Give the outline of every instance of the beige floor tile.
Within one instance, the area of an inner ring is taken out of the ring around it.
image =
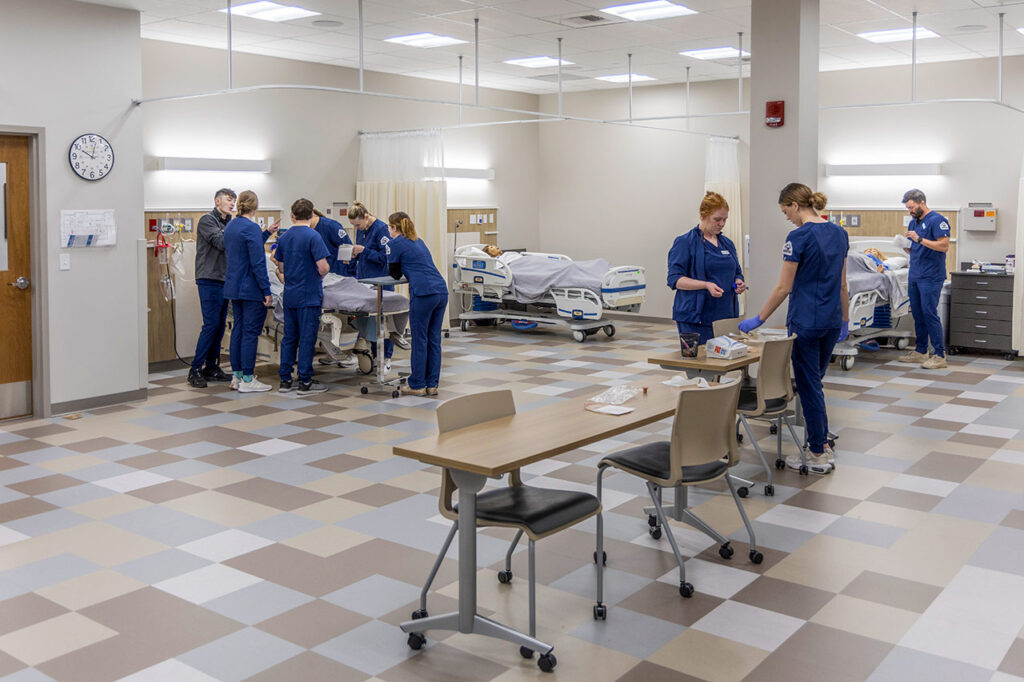
[[[241,526],[281,514],[280,510],[244,499],[212,490],[167,501],[161,505],[231,527]]]
[[[988,461],[983,464],[964,480],[964,484],[1018,493],[1024,489],[1024,465],[1007,462],[1000,462]]]
[[[837,595],[811,618],[812,622],[890,643],[897,644],[918,618],[919,614],[893,607],[844,595]]]
[[[842,462],[842,454],[840,450],[837,454],[837,469],[834,475],[825,476],[805,489],[811,491],[836,495],[857,499],[864,499],[868,497],[895,477],[896,473],[845,465]]]
[[[35,466],[58,473],[65,473],[75,471],[108,462],[98,457],[85,453],[39,463]]]
[[[519,682],[525,680],[585,680],[589,682],[613,682],[637,664],[639,660],[629,655],[569,636],[552,641],[558,664],[553,674],[543,673],[538,669],[536,656],[532,659],[524,659],[519,655],[517,646],[498,640],[470,635],[455,634],[444,640],[445,644],[507,666],[510,670],[494,678],[490,682]]]
[[[374,429],[360,432],[356,437],[360,439],[377,443],[384,443],[398,439],[406,435],[402,432],[393,429],[385,428],[376,428]],[[349,454],[355,454],[359,456],[365,456],[358,453],[361,451],[355,451]],[[389,450],[389,457],[391,446],[388,446]]]
[[[646,659],[651,662],[686,674],[713,682],[738,682],[748,675],[756,666],[768,656],[769,652],[763,650],[692,629],[688,629]]]
[[[372,511],[377,508],[343,498],[334,497],[291,511],[295,514],[326,523],[335,523],[359,514]]]
[[[325,558],[373,539],[373,537],[347,529],[334,526],[326,526],[316,530],[308,532],[281,542],[282,544]]]
[[[306,483],[298,487],[328,495],[335,496],[343,495],[369,486],[375,483],[342,473],[331,475],[331,476]]]
[[[693,508],[694,513],[722,534],[727,536],[743,527],[743,522],[732,497],[727,492],[716,496],[698,505]],[[758,492],[752,492],[750,497],[741,500],[748,517],[752,520],[774,507],[773,503],[766,501]]]
[[[828,591],[839,592],[862,571],[881,559],[881,554],[885,551],[880,548],[839,538],[822,535],[818,535],[764,573],[770,577],[785,580]]]
[[[119,633],[77,613],[71,612],[0,637],[0,650],[5,652],[29,665],[33,666],[114,636]]]
[[[867,450],[865,454],[914,461],[928,453],[922,449],[920,440],[907,436],[897,434],[891,436],[877,445]],[[841,468],[841,449],[837,457]],[[841,437],[837,444],[842,448]]]
[[[867,568],[884,574],[934,585],[945,586],[959,571],[995,528],[995,524],[982,523],[949,517],[929,514],[925,518],[874,560]]]
[[[55,555],[62,553],[70,553],[99,565],[108,567],[117,565],[156,553],[167,549],[166,545],[105,523],[99,521],[65,529],[46,535],[41,539],[52,545]]]
[[[104,519],[119,514],[149,506],[152,503],[134,496],[123,494],[116,494],[103,498],[93,500],[69,507],[73,511],[95,519]]]
[[[282,410],[258,417],[250,418],[229,423],[222,425],[226,428],[246,432],[252,432],[252,431],[282,424],[301,419],[307,415],[298,412],[287,410]]]
[[[422,471],[417,471],[406,475],[389,480],[387,484],[422,493],[434,489],[440,486],[441,482],[439,473],[434,472]]]
[[[846,517],[904,528],[911,528],[921,523],[930,515],[926,512],[922,512],[906,508],[869,501],[863,501],[845,514]]]
[[[183,482],[209,489],[219,488],[228,485],[253,478],[253,475],[230,469],[216,469],[180,479]]]
[[[358,449],[351,450],[347,454],[375,461],[383,461],[394,457],[392,445],[382,443]],[[371,433],[369,432],[363,432],[358,435],[358,438],[362,439],[364,433]]]
[[[146,586],[141,582],[111,570],[102,570],[37,590],[38,594],[71,610],[78,610],[128,593]]]

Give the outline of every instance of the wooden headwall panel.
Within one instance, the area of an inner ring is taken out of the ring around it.
[[[447,212],[447,232],[463,234],[470,232],[479,232],[481,236],[480,243],[490,245],[498,245],[498,208],[450,208]],[[471,216],[483,216],[484,223],[471,223]],[[462,222],[456,230],[456,221]]]
[[[851,238],[862,237],[892,237],[897,234],[903,234],[907,229],[904,225],[904,218],[908,215],[906,210],[891,210],[844,208],[833,208],[828,211],[828,218],[838,224],[842,224]],[[950,245],[946,260],[947,275],[959,269],[959,262],[957,258],[958,209],[932,209],[944,216],[950,225]],[[850,218],[854,214],[860,218],[858,227],[850,226]]]

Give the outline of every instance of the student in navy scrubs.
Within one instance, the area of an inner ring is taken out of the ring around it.
[[[448,301],[448,288],[445,280],[436,267],[427,247],[417,234],[413,222],[405,212],[396,212],[389,216],[388,227],[391,238],[387,245],[389,275],[397,279],[403,276],[409,281],[410,302],[409,307],[409,324],[412,338],[411,359],[411,373],[408,379],[408,386],[403,388],[404,393],[414,395],[437,395],[441,365],[441,333]]]
[[[787,325],[790,335],[796,335],[792,353],[792,366],[806,424],[808,456],[807,463],[811,473],[828,474],[834,467],[834,453],[827,443],[828,423],[822,381],[829,364],[834,345],[848,336],[849,302],[846,275],[846,260],[850,241],[844,229],[820,216],[826,205],[826,196],[798,183],[791,183],[781,191],[778,202],[783,213],[797,228],[789,233],[783,248],[783,264],[778,283],[758,316],[740,322],[740,331],[747,332],[761,326],[788,295]],[[787,467],[799,470],[803,461],[797,455],[785,458]]]
[[[360,279],[388,276],[388,261],[385,248],[390,238],[387,224],[370,214],[367,208],[361,202],[353,202],[347,213],[349,220],[356,229],[356,244],[353,248],[353,257],[355,265],[355,277]],[[389,337],[384,340],[385,373],[390,372],[390,361],[393,355],[393,342]],[[377,358],[376,340],[365,339],[370,342],[372,357]],[[386,286],[385,290],[394,291],[394,286]]]
[[[267,309],[272,303],[264,245],[268,237],[278,229],[278,220],[266,231],[262,231],[255,220],[259,200],[255,193],[247,190],[238,195],[237,206],[238,215],[225,226],[223,237],[226,265],[224,297],[231,301],[233,321],[230,343],[230,359],[234,376],[231,387],[243,392],[261,392],[270,390],[271,386],[261,382],[254,376],[258,339],[265,322]]]
[[[288,393],[295,389],[292,380],[292,367],[297,357],[298,395],[303,396],[326,391],[327,387],[313,380],[312,361],[317,340],[323,296],[322,278],[329,272],[328,259],[329,251],[323,239],[311,225],[314,214],[313,203],[307,199],[298,199],[291,206],[292,227],[280,238],[274,255],[278,270],[284,277],[283,307],[284,317],[284,332],[280,351],[279,392]]]
[[[344,276],[353,276],[355,269],[352,261],[346,262],[338,260],[338,249],[341,245],[353,244],[342,224],[326,216],[314,207],[312,211],[313,215],[310,225],[321,237],[328,250],[327,262],[331,273]]]
[[[941,369],[947,367],[944,345],[942,324],[937,311],[942,287],[946,278],[946,254],[949,248],[950,230],[948,219],[927,207],[925,194],[920,189],[911,189],[905,193],[902,200],[912,218],[905,235],[912,243],[907,251],[910,257],[908,279],[908,293],[915,326],[916,344],[915,349],[900,357],[900,361],[918,363],[925,369]],[[933,349],[933,355],[928,355],[929,340]]]
[[[701,345],[713,337],[713,321],[738,317],[738,295],[747,289],[735,246],[729,238],[722,234],[729,212],[728,203],[720,194],[708,191],[700,203],[700,224],[687,233],[676,238],[668,255],[668,287],[675,290],[673,314],[679,333],[699,333]]]

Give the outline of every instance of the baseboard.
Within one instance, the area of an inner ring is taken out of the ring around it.
[[[183,363],[176,358],[171,360],[167,360],[149,363],[148,367],[148,371],[150,374],[167,372],[174,370],[185,369],[189,367],[189,365]],[[186,361],[190,361],[192,358],[185,358]]]
[[[91,409],[145,400],[148,396],[148,389],[143,388],[119,393],[55,403],[50,404],[50,414],[54,416],[69,413],[87,411]]]

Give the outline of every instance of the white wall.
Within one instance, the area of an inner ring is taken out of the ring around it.
[[[139,313],[145,294],[138,277],[138,225],[142,216],[142,140],[140,115],[130,107],[130,99],[141,94],[139,16],[137,12],[62,0],[0,0],[0,64],[4,64],[0,90],[0,124],[44,128],[44,215],[40,216],[47,239],[44,286],[34,292],[48,297],[50,403],[136,391],[147,384],[139,365],[145,353],[146,321]],[[114,209],[120,231],[116,247],[66,250],[59,249],[59,210],[68,209]],[[112,143],[116,161],[110,176],[98,182],[85,182],[74,175],[67,162],[67,151],[72,139],[85,132],[100,133]],[[58,254],[71,253],[71,271],[58,272]]]

